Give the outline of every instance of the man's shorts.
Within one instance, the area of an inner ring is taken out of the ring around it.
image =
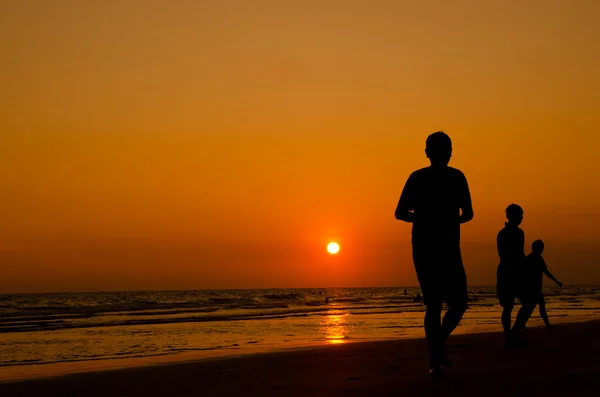
[[[444,301],[450,306],[466,306],[468,301],[466,277],[459,245],[443,246],[445,245],[419,244],[413,243],[413,260],[418,280],[420,284],[425,305],[441,305]]]
[[[498,280],[496,286],[496,291],[499,302],[502,307],[512,307],[515,303],[515,299],[517,294],[513,286],[512,282],[502,280]]]
[[[497,297],[501,306],[504,307],[512,307],[515,303],[515,299],[518,299],[523,304],[533,303],[538,299],[537,294],[534,293],[529,286],[523,283],[519,283],[511,273],[499,267],[497,273],[497,282],[496,287]]]

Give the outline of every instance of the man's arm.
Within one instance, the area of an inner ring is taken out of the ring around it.
[[[414,206],[414,199],[416,187],[413,174],[408,179],[404,187],[395,211],[395,219],[411,223],[415,221]]]
[[[563,287],[562,283],[555,278],[547,268],[544,271],[544,273],[547,277],[553,281],[561,288]]]
[[[461,208],[461,214],[458,221],[462,224],[471,221],[474,217],[471,198],[469,187],[466,178],[463,173],[462,178],[461,197],[460,210]]]
[[[499,232],[497,236],[496,243],[497,241],[497,249],[498,255],[502,261],[505,258],[506,254],[506,245],[503,238],[502,232]]]

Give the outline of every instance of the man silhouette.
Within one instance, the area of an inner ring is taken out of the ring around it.
[[[524,328],[535,307],[535,302],[531,295],[530,288],[530,276],[526,266],[526,257],[524,252],[525,236],[523,230],[519,227],[523,220],[524,211],[518,204],[511,204],[505,209],[507,220],[505,227],[497,234],[497,247],[500,260],[497,270],[497,282],[496,286],[499,302],[503,309],[501,319],[507,345],[521,344],[520,330]],[[519,299],[522,305],[518,313],[513,328],[511,329],[512,314],[515,298]]]
[[[549,330],[555,327],[549,322],[545,301],[542,290],[543,280],[543,276],[544,274],[561,288],[563,286],[561,282],[557,280],[549,270],[542,255],[545,246],[542,240],[537,240],[532,243],[532,251],[526,258],[527,268],[527,272],[529,272],[530,278],[528,288],[529,286],[531,299],[538,305],[540,316]]]
[[[431,166],[412,172],[404,187],[395,212],[396,219],[412,223],[412,242],[413,260],[418,280],[420,284],[426,309],[424,324],[427,341],[430,353],[430,375],[444,374],[441,366],[450,366],[444,347],[447,338],[460,322],[467,307],[467,293],[466,278],[460,250],[460,224],[469,221],[474,217],[468,183],[463,173],[459,170],[448,166],[452,152],[452,144],[449,136],[441,131],[431,134],[426,141],[426,154],[430,161]],[[448,310],[441,322],[442,307],[444,300],[448,306]]]

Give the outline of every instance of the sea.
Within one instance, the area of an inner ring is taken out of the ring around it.
[[[23,294],[0,295],[0,372],[3,367],[161,356],[175,356],[192,352],[198,357],[208,354],[214,355],[242,354],[246,352],[278,350],[307,346],[391,339],[423,337],[424,304],[419,300],[419,288],[392,288],[266,289],[134,292]],[[551,322],[558,324],[569,321],[582,321],[600,318],[600,286],[566,286],[561,289],[545,287],[544,293]],[[500,310],[493,287],[471,287],[469,291],[469,308],[456,332],[461,333],[500,330]],[[531,321],[532,326],[543,324],[536,310]]]

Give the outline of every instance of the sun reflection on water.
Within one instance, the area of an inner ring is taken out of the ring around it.
[[[325,316],[324,317],[321,323],[321,329],[324,335],[327,342],[331,344],[338,344],[345,343],[347,336],[349,332],[347,323],[346,319],[347,313],[343,314],[333,314]]]

